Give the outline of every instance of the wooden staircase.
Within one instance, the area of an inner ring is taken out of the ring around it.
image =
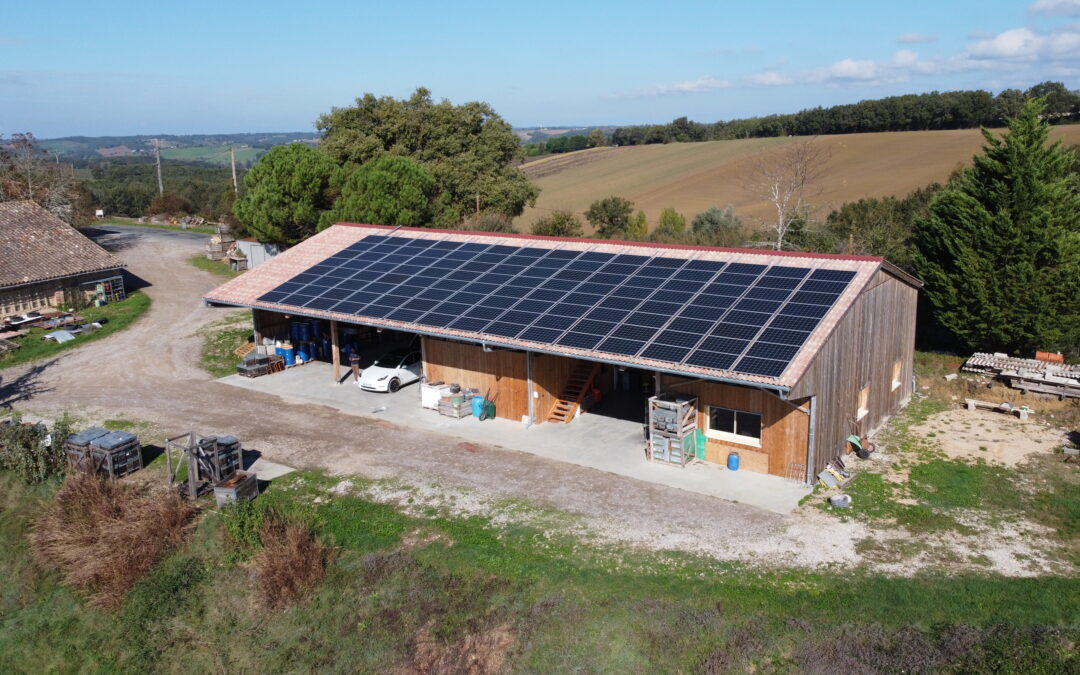
[[[592,387],[594,380],[600,369],[600,363],[581,361],[571,374],[560,395],[554,404],[547,418],[547,422],[560,423],[569,423],[575,416],[586,394]]]

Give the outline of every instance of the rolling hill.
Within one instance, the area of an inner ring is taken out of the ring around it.
[[[771,205],[747,188],[745,178],[756,157],[776,150],[795,139],[787,137],[593,149],[546,157],[524,164],[521,168],[542,190],[536,206],[527,210],[515,223],[523,229],[552,210],[567,210],[582,215],[594,200],[613,195],[633,200],[636,209],[644,209],[652,227],[664,207],[673,207],[689,218],[708,207],[734,205],[737,214],[751,224],[771,216]],[[865,197],[900,196],[936,181],[944,181],[955,168],[969,164],[972,156],[980,151],[983,140],[977,129],[960,130],[871,133],[819,137],[817,141],[829,152],[829,160],[813,200],[818,218],[844,203]],[[1051,138],[1063,140],[1067,145],[1080,145],[1080,124],[1054,127]]]

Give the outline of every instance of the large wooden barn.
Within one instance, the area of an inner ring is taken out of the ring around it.
[[[828,461],[845,450],[850,436],[869,434],[909,399],[912,388],[913,349],[918,282],[881,258],[700,247],[631,242],[338,224],[205,295],[206,303],[251,308],[258,340],[288,339],[290,322],[306,317],[331,346],[320,355],[336,364],[346,346],[361,349],[390,335],[420,346],[425,378],[479,388],[496,401],[497,416],[534,423],[571,422],[576,411],[591,404],[645,423],[649,398],[661,394],[692,401],[705,448],[703,460],[723,463],[730,452],[738,450],[742,468],[812,482]]]

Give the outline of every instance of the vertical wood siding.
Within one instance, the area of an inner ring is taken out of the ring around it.
[[[571,373],[583,362],[581,360],[553,355],[539,354],[534,354],[533,369],[534,389],[538,394],[535,407],[536,423],[545,422],[552,407],[568,381]]]
[[[846,451],[846,438],[851,434],[862,435],[876,430],[910,398],[913,366],[917,289],[879,269],[825,342],[798,383],[792,388],[791,398],[795,399],[817,395],[814,452],[814,474],[819,473],[830,459]],[[859,391],[869,385],[867,415],[857,420]],[[897,360],[902,362],[898,387],[893,388],[893,367]]]
[[[464,388],[476,388],[496,401],[496,416],[519,422],[523,416],[528,414],[527,369],[525,352],[505,351],[484,352],[480,346],[423,337],[423,350],[426,360],[426,370],[429,380],[460,384]]]
[[[680,384],[686,379],[670,375],[661,375],[661,391],[686,393],[698,397],[698,426],[704,432],[708,430],[710,405],[758,413],[762,415],[761,448],[710,438],[707,445],[706,460],[725,464],[729,452],[737,449],[740,453],[740,467],[749,470],[783,476],[787,475],[791,463],[805,464],[809,429],[809,416],[788,402],[782,401],[774,394],[753,388],[729,385],[715,382],[699,381]]]

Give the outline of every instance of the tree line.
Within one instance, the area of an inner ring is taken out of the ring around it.
[[[1025,90],[1007,89],[995,96],[984,90],[973,90],[904,95],[864,101],[852,104],[806,109],[793,114],[782,114],[707,123],[699,123],[681,117],[667,124],[619,127],[611,135],[611,143],[617,146],[784,136],[806,136],[893,131],[942,130],[1001,126],[1019,113],[1028,98],[1042,98],[1045,102],[1045,114],[1053,121],[1075,120],[1080,114],[1080,93],[1068,90],[1063,83],[1047,81]]]

